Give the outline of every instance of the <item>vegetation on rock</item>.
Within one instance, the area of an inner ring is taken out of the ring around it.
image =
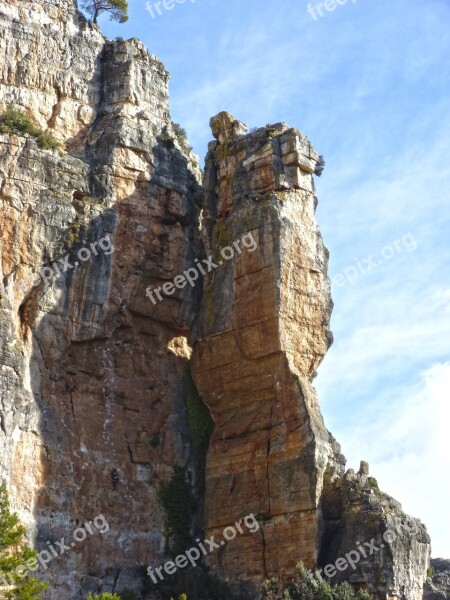
[[[189,370],[185,376],[184,387],[184,392],[185,402],[188,414],[188,420],[193,442],[193,450],[195,461],[199,493],[203,493],[206,461],[206,456],[211,435],[213,431],[214,423],[209,411],[199,395]]]
[[[127,0],[84,0],[82,6],[83,9],[91,16],[93,23],[97,23],[99,15],[104,12],[109,13],[111,19],[123,23],[128,21],[128,4]]]
[[[320,155],[315,167],[314,174],[319,177],[321,176],[324,170],[326,162],[325,164],[325,161],[323,155]]]
[[[30,569],[34,571],[38,565],[36,552],[29,547],[24,541],[25,528],[20,523],[18,515],[11,511],[5,480],[0,485],[0,598],[11,600],[39,600],[41,593],[49,586],[37,578],[29,575]]]
[[[363,590],[355,591],[351,585],[347,582],[333,586],[328,583],[322,578],[318,572],[313,572],[308,570],[301,562],[297,567],[297,572],[294,578],[288,582],[282,587],[277,579],[272,579],[264,583],[262,591],[263,598],[267,600],[371,600],[372,596],[367,591]]]
[[[13,106],[9,106],[5,112],[0,118],[0,133],[15,133],[19,135],[29,135],[35,139],[37,143],[41,148],[54,150],[59,148],[59,144],[57,141],[51,134],[44,132],[34,124],[32,120],[19,109]]]
[[[159,492],[159,498],[165,513],[165,527],[167,539],[167,552],[174,556],[184,553],[188,549],[191,544],[191,526],[196,504],[188,477],[187,468],[178,465],[174,467],[173,476],[169,482],[163,482]]]
[[[179,125],[178,123],[172,122],[172,128],[175,134],[177,140],[179,144],[187,154],[193,151],[192,146],[188,143],[186,130]]]

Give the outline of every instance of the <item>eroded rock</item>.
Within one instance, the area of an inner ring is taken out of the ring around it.
[[[61,151],[42,150],[31,137],[0,134],[0,474],[7,478],[13,504],[40,550],[102,513],[109,530],[90,536],[48,567],[49,599],[85,597],[89,591],[120,591],[124,587],[144,588],[141,565],[161,564],[167,559],[164,514],[158,495],[162,482],[170,481],[176,465],[184,466],[199,490],[199,468],[184,397],[185,372],[193,350],[192,365],[197,385],[214,419],[215,427],[207,456],[204,522],[205,535],[217,534],[249,513],[257,515],[259,532],[243,534],[209,557],[209,564],[226,581],[243,583],[254,598],[263,579],[276,574],[287,579],[300,559],[311,567],[332,562],[373,537],[378,544],[391,523],[407,523],[399,505],[376,490],[366,467],[344,474],[345,458],[325,426],[311,381],[333,338],[328,327],[332,307],[326,252],[314,215],[317,202],[312,174],[319,156],[303,133],[281,122],[249,133],[245,125],[226,112],[215,116],[202,189],[197,159],[170,121],[166,69],[137,39],[109,41],[77,12],[73,0],[3,0],[0,10],[0,112],[13,103],[59,140]],[[428,536],[420,523],[413,521],[417,533],[405,530],[380,553],[357,564],[355,585],[366,585],[384,598],[419,599],[429,556]],[[211,255],[218,266],[196,281],[153,303],[145,292],[162,286]],[[225,258],[219,251],[229,245],[235,256]],[[200,533],[196,514],[191,532]],[[87,261],[79,259],[82,251],[91,253]],[[46,278],[37,277],[44,266]]]

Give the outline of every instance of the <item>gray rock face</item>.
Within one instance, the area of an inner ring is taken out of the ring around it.
[[[421,522],[403,513],[401,505],[379,489],[375,478],[369,477],[367,463],[362,463],[360,471],[357,475],[349,469],[343,478],[329,479],[330,470],[326,475],[322,503],[324,526],[319,562],[325,575],[333,582],[349,581],[357,587],[367,587],[378,598],[421,599],[430,556],[430,540],[425,527]]]
[[[426,582],[424,589],[424,594],[423,596],[424,600],[448,600],[450,597],[450,560],[446,560],[441,558],[431,559],[430,568],[431,572]]]
[[[245,125],[223,112],[211,121],[215,141],[210,145],[203,189],[197,159],[170,120],[166,68],[137,40],[109,42],[77,12],[73,0],[2,0],[0,7],[0,112],[13,103],[61,142],[60,151],[42,150],[32,137],[0,133],[0,476],[6,477],[14,506],[40,551],[62,538],[70,543],[75,529],[102,515],[109,527],[98,528],[48,565],[44,573],[51,583],[48,600],[84,598],[89,591],[145,590],[142,566],[162,564],[167,558],[165,515],[157,494],[162,482],[170,481],[176,464],[184,466],[194,481],[198,475],[183,381],[192,352],[187,339],[195,340],[194,370],[199,388],[214,417],[216,428],[208,453],[204,528],[210,533],[253,511],[262,524],[258,535],[243,536],[209,563],[225,580],[246,582],[254,597],[263,578],[278,574],[288,577],[298,560],[323,567],[355,549],[356,542],[384,543],[384,533],[393,526],[398,534],[380,552],[360,560],[354,573],[340,571],[335,580],[351,577],[384,598],[418,600],[428,564],[429,541],[423,526],[413,519],[414,533],[397,503],[377,490],[364,464],[359,473],[344,472],[345,458],[325,427],[311,379],[331,342],[329,319],[332,307],[326,253],[314,215],[316,200],[312,175],[318,155],[304,134],[281,123],[247,134]],[[204,258],[252,231],[258,249],[225,266],[194,286],[170,287],[170,282]],[[170,290],[160,302],[156,293],[168,283]]]

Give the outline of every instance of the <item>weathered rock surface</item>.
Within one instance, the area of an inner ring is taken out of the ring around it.
[[[164,552],[163,512],[156,495],[160,480],[168,479],[175,464],[189,464],[191,448],[181,381],[190,352],[184,340],[194,314],[194,293],[190,287],[154,306],[145,295],[145,288],[174,278],[201,254],[198,229],[199,197],[198,172],[171,132],[167,89],[168,73],[139,41],[106,42],[96,29],[76,13],[73,2],[18,2],[0,5],[2,67],[0,107],[13,102],[65,143],[68,152],[43,151],[33,139],[4,134],[0,136],[0,206],[1,246],[0,362],[2,475],[7,476],[14,504],[37,539],[39,549],[70,534],[76,526],[102,513],[110,525],[108,533],[94,535],[49,566],[53,598],[85,597],[88,589],[120,590],[125,569],[148,564]],[[109,236],[113,243],[88,261],[54,279],[50,286],[33,286],[42,263],[48,266],[68,252],[73,266],[80,249]],[[113,486],[112,471],[116,470],[120,480]]]
[[[83,153],[87,132],[95,117],[102,89],[101,82],[101,52],[105,42],[97,27],[87,22],[76,10],[73,0],[1,0],[0,15],[0,110],[11,102],[26,107],[43,129],[51,128],[53,134],[72,151]]]
[[[331,581],[338,582],[349,581],[356,587],[367,587],[378,598],[404,598],[421,600],[430,556],[430,540],[425,527],[421,522],[404,514],[399,503],[379,489],[376,479],[369,477],[368,464],[362,462],[360,471],[356,474],[350,468],[343,478],[330,476],[331,468],[326,471],[322,500],[322,511],[324,526],[319,563],[324,568],[340,559],[342,563],[331,571]]]
[[[205,535],[217,534],[251,512],[258,516],[259,532],[243,534],[207,558],[213,570],[234,585],[242,582],[252,597],[265,577],[288,577],[301,559],[309,566],[325,566],[373,537],[379,545],[385,531],[395,525],[398,536],[383,549],[336,576],[370,588],[381,598],[418,600],[428,567],[429,541],[422,524],[405,517],[397,503],[380,492],[363,467],[359,474],[344,473],[345,458],[325,427],[311,379],[332,341],[329,324],[332,306],[326,254],[314,215],[317,202],[312,175],[318,156],[305,135],[281,123],[248,134],[245,125],[224,112],[210,121],[215,141],[210,144],[202,190],[196,158],[170,122],[166,69],[138,40],[109,42],[76,11],[73,0],[2,0],[0,7],[0,111],[14,103],[61,142],[61,151],[42,150],[31,137],[0,133],[0,476],[6,476],[13,502],[40,550],[102,513],[110,525],[107,533],[91,535],[49,566],[46,575],[52,583],[47,599],[84,598],[88,591],[120,591],[127,586],[142,592],[141,565],[159,564],[167,560],[163,509],[157,494],[162,482],[170,480],[175,464],[186,466],[194,481],[198,476],[182,380],[194,345],[192,367],[197,386],[216,423],[207,456],[204,522]],[[155,304],[146,295],[146,288],[161,287],[209,254],[219,265],[221,248],[235,247],[235,253],[194,286],[184,286]],[[41,267],[55,271],[55,261],[63,272],[47,284],[35,280]],[[255,242],[254,250],[241,244],[250,234]],[[79,261],[82,249],[91,249],[90,260]],[[99,250],[98,241],[111,240]]]
[[[424,600],[448,600],[450,597],[450,560],[446,560],[441,558],[431,559],[431,573],[427,580],[424,590]]]
[[[400,532],[378,553],[362,558],[355,569],[344,568],[334,580],[353,580],[356,585],[366,586],[379,597],[420,599],[429,559],[429,539],[422,524],[414,520],[407,521],[398,502],[389,503],[380,491],[368,490],[368,463],[363,463],[354,483],[344,476],[345,461],[336,442],[325,428],[311,379],[332,341],[328,326],[332,307],[327,269],[327,255],[314,217],[316,202],[312,176],[318,155],[303,134],[282,124],[271,125],[246,136],[246,127],[225,112],[210,121],[216,141],[210,144],[205,174],[207,246],[217,263],[221,249],[251,231],[258,248],[250,254],[243,251],[234,263],[225,263],[206,280],[202,306],[197,317],[193,364],[196,383],[217,424],[208,451],[205,502],[205,532],[219,536],[221,531],[249,512],[257,513],[261,526],[258,534],[242,535],[209,559],[216,571],[231,582],[260,583],[262,578],[278,575],[286,579],[300,560],[310,567],[327,566],[354,549],[358,543],[377,539],[395,522]],[[411,522],[412,530],[400,525]]]
[[[249,513],[257,514],[262,521],[259,534],[241,536],[210,560],[219,567],[222,574],[231,573],[238,579],[259,579],[277,573],[287,575],[301,559],[310,566],[315,565],[320,528],[318,508],[324,471],[333,447],[322,419],[310,378],[325,354],[331,338],[328,328],[331,304],[326,268],[327,256],[314,218],[315,202],[312,173],[317,155],[304,135],[282,124],[245,136],[237,134],[243,130],[229,114],[221,114],[211,122],[217,141],[211,144],[205,174],[208,198],[208,212],[205,216],[209,232],[209,246],[216,263],[220,259],[220,247],[229,246],[250,231],[258,247],[254,252],[243,251],[235,261],[226,263],[214,272],[206,284],[202,307],[197,318],[197,338],[193,358],[193,370],[198,389],[210,409],[216,425],[208,454],[205,503],[205,527],[207,534],[217,533]]]

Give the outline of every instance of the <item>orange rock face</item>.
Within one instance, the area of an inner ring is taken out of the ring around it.
[[[331,444],[309,379],[326,353],[331,337],[328,328],[331,306],[327,273],[327,256],[314,218],[315,200],[312,172],[317,155],[303,135],[282,124],[244,136],[233,133],[244,129],[230,115],[222,114],[212,121],[213,132],[218,140],[211,148],[207,159],[206,180],[210,182],[208,225],[211,251],[217,262],[222,248],[251,234],[256,246],[243,249],[234,262],[226,263],[214,272],[206,284],[203,302],[199,315],[193,358],[195,380],[216,424],[207,459],[205,506],[205,530],[214,535],[249,513],[257,514],[261,525],[259,533],[240,536],[210,559],[222,575],[233,574],[233,579],[261,582],[264,577],[291,574],[300,560],[311,566],[315,565],[320,534],[318,511],[323,471],[331,453]]]
[[[202,287],[184,289],[154,305],[146,295],[146,288],[158,287],[182,273],[203,253],[198,226],[201,196],[198,175],[190,154],[181,148],[171,128],[167,91],[168,73],[138,40],[109,42],[76,12],[73,1],[2,3],[0,49],[5,59],[0,74],[0,112],[12,103],[61,141],[61,151],[42,150],[33,139],[7,132],[0,134],[0,383],[1,396],[0,475],[8,480],[11,498],[39,551],[63,537],[70,541],[73,529],[102,513],[109,524],[109,531],[90,536],[60,559],[55,559],[43,574],[52,582],[48,596],[59,600],[75,592],[108,591],[142,587],[142,567],[165,557],[164,513],[157,495],[161,482],[170,479],[176,463],[193,467],[191,441],[183,395],[183,380],[190,352],[186,339]],[[37,281],[41,266],[57,276]],[[87,251],[91,257],[84,262],[78,257]],[[64,256],[72,266],[63,268]]]
[[[405,518],[398,506],[390,506],[365,474],[344,477],[340,449],[324,425],[311,379],[331,343],[329,324],[331,306],[326,253],[314,216],[316,201],[312,174],[318,157],[305,135],[281,123],[247,134],[245,125],[224,112],[210,121],[215,141],[210,144],[202,187],[197,159],[170,118],[167,87],[168,73],[137,39],[108,41],[76,11],[74,0],[3,0],[0,9],[0,114],[12,104],[60,142],[59,151],[42,149],[33,138],[2,127],[0,140],[0,476],[7,479],[11,499],[39,552],[63,538],[70,543],[74,529],[102,514],[109,530],[91,535],[41,572],[51,583],[46,600],[86,597],[89,592],[144,591],[143,566],[164,564],[171,536],[159,492],[181,465],[188,475],[186,494],[196,492],[199,507],[204,504],[202,533],[200,510],[187,525],[186,537],[217,535],[251,513],[260,525],[252,534],[248,529],[205,559],[222,579],[245,586],[253,598],[265,577],[291,575],[297,562],[322,566],[351,550],[357,540],[382,535],[394,517]],[[382,597],[418,600],[428,563],[429,541],[422,525],[416,534],[403,536],[376,559],[359,562],[356,584],[368,586]],[[185,381],[189,361],[199,391],[215,422],[207,453],[205,439],[197,440],[190,395],[196,396],[196,407],[203,415],[206,407]],[[172,285],[188,269],[201,273],[205,273],[189,285]],[[200,450],[207,457],[204,496]],[[160,586],[148,596],[165,595]],[[170,290],[155,302],[160,288]]]
[[[350,581],[358,587],[367,587],[378,599],[420,600],[429,558],[429,538],[423,524],[404,515],[399,504],[379,491],[376,480],[367,477],[368,465],[362,462],[361,476],[344,475],[345,459],[331,434],[326,430],[311,380],[333,339],[328,328],[332,306],[327,269],[327,255],[314,217],[316,202],[312,173],[318,156],[303,134],[280,123],[246,135],[246,126],[224,112],[210,121],[216,141],[210,144],[205,175],[207,209],[204,214],[207,247],[218,266],[206,279],[202,305],[196,319],[193,370],[196,384],[216,423],[207,456],[204,525],[206,533],[222,540],[224,528],[231,527],[247,514],[254,513],[260,526],[257,532],[246,531],[207,557],[211,568],[238,589],[243,587],[255,595],[265,578],[289,579],[299,561],[312,568],[333,566],[337,581]],[[333,563],[343,560],[363,540],[377,542],[380,552],[373,556],[360,556],[357,565],[338,572]],[[233,246],[239,240],[247,240],[231,261],[220,264],[224,246]],[[387,536],[394,528],[398,533],[393,541]]]

